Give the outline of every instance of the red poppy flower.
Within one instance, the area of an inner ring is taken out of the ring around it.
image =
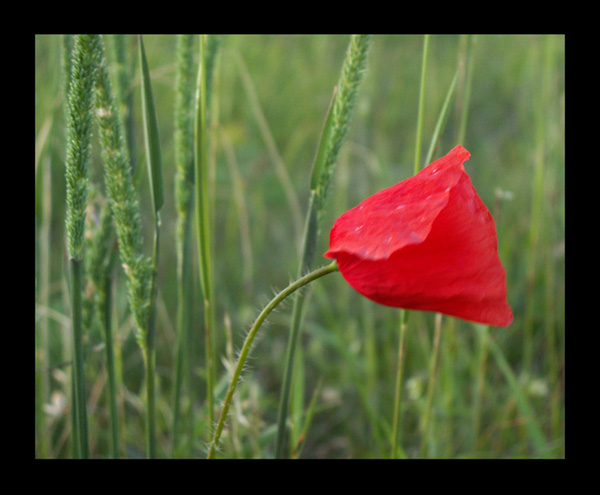
[[[509,326],[513,318],[512,312],[506,300],[506,274],[498,256],[496,230],[490,213],[477,194],[462,164],[471,154],[461,146],[457,146],[445,156],[433,162],[414,176],[373,195],[339,217],[331,230],[329,250],[323,256],[336,259],[340,271],[349,284],[361,294],[380,304],[409,309],[439,312],[473,321],[496,326]]]

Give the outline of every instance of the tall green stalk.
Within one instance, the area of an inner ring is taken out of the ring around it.
[[[108,197],[117,233],[121,263],[127,276],[128,298],[137,332],[136,337],[141,346],[144,342],[149,319],[150,299],[150,286],[152,271],[152,259],[144,255],[140,210],[131,170],[131,166],[123,134],[121,120],[112,89],[110,77],[104,56],[104,43],[101,43],[102,60],[99,67],[96,85],[96,112],[100,135],[100,141],[105,168],[105,179]]]
[[[98,311],[105,338],[105,350],[108,381],[108,389],[110,416],[111,441],[110,445],[112,458],[120,458],[119,424],[120,420],[119,416],[117,392],[119,385],[119,375],[117,371],[118,364],[112,317],[113,301],[112,287],[114,279],[114,275],[119,256],[118,248],[115,238],[114,227],[110,206],[106,203],[101,213],[101,219],[105,214],[110,225],[106,227],[111,231],[105,235],[110,236],[108,250],[104,257],[103,273],[98,285]],[[133,92],[131,88],[132,59],[128,55],[127,42],[134,42],[134,37],[127,35],[112,35],[112,41],[113,55],[115,60],[114,73],[116,85],[115,100],[123,120],[125,131],[123,137],[133,169],[135,162],[135,158],[133,106]]]
[[[454,76],[441,109],[430,143],[430,144],[424,163],[428,164],[433,160],[439,141],[441,135],[445,126],[449,112],[450,104],[454,95],[458,78],[458,70]]]
[[[75,423],[77,430],[77,449],[79,453],[79,457],[85,459],[89,457],[89,445],[86,400],[86,394],[84,364],[83,342],[82,293],[82,261],[77,259],[71,258],[69,262],[70,268],[71,286],[70,299],[72,315],[73,341],[73,364],[74,386],[73,390],[74,396]]]
[[[162,174],[162,161],[158,131],[158,125],[153,96],[149,70],[142,37],[140,34],[139,41],[139,55],[142,78],[142,103],[145,145],[148,169],[148,175],[154,214],[154,234],[150,299],[150,309],[149,322],[146,340],[146,354],[147,415],[148,419],[147,432],[147,454],[149,458],[156,458],[156,389],[155,384],[156,370],[156,307],[160,229],[160,210],[164,202],[164,190]]]
[[[208,88],[207,51],[207,35],[200,35],[200,53],[196,97],[195,146],[195,158],[196,204],[197,240],[200,270],[200,278],[204,302],[204,326],[208,420],[208,424],[212,426],[214,419],[214,367],[212,335],[214,327],[214,310],[210,229],[210,209],[208,159],[207,94]]]
[[[208,308],[212,307],[210,268],[210,207],[207,139],[214,67],[219,40],[216,36],[200,37],[201,64],[198,70],[196,93],[194,96],[194,66],[193,47],[196,37],[192,35],[181,35],[178,41],[178,64],[175,107],[175,158],[177,170],[175,184],[175,193],[177,213],[176,241],[177,247],[178,301],[177,323],[178,333],[175,373],[173,428],[172,448],[174,452],[179,442],[181,407],[181,393],[184,376],[188,376],[190,401],[193,393],[191,363],[186,358],[186,353],[192,345],[193,337],[191,330],[193,281],[191,274],[193,263],[192,258],[193,208],[196,207],[196,222],[202,225],[202,230],[198,232],[198,250],[200,257],[201,284],[203,292],[208,295]],[[205,330],[209,416],[214,408],[213,393],[214,369],[211,333],[213,316],[212,311],[205,310]],[[199,184],[194,197],[194,182]],[[202,204],[198,205],[198,195],[202,197]]]
[[[310,270],[317,244],[320,218],[324,210],[328,192],[331,184],[340,150],[346,136],[358,93],[359,86],[364,76],[370,44],[371,35],[353,35],[350,40],[340,78],[325,120],[311,175],[310,186],[311,190],[303,237],[301,258],[298,270],[298,277]],[[292,377],[297,344],[300,333],[305,293],[300,292],[294,299],[292,317],[286,357],[285,368],[280,397],[275,455],[279,458],[287,457],[286,446],[289,432],[287,423]]]
[[[181,407],[181,394],[184,376],[190,377],[190,373],[185,371],[186,353],[191,344],[189,328],[191,323],[192,304],[190,299],[192,287],[191,271],[192,267],[191,252],[192,230],[191,217],[193,202],[194,125],[193,103],[194,93],[194,35],[179,35],[178,40],[178,61],[175,100],[175,162],[176,166],[175,187],[175,197],[177,213],[176,238],[178,292],[177,296],[177,345],[175,361],[175,379],[173,399],[173,425],[172,448],[174,454],[179,443]],[[190,383],[187,394],[192,394],[193,390]]]
[[[85,236],[88,240],[87,245],[85,269],[87,281],[86,294],[88,298],[88,304],[83,309],[87,309],[86,328],[91,329],[93,322],[94,314],[96,314],[105,339],[105,345],[106,365],[109,385],[107,390],[110,413],[110,447],[111,457],[118,458],[119,454],[117,399],[116,395],[117,383],[115,368],[112,321],[112,296],[111,292],[112,278],[112,273],[118,257],[116,248],[112,217],[108,203],[104,202],[100,208],[98,223],[90,222],[90,232]]]
[[[106,352],[105,350],[107,371],[108,377],[108,389],[110,413],[111,445],[111,456],[116,459],[120,457],[119,426],[119,422],[117,396],[118,382],[116,369],[114,343],[114,334],[112,320],[112,298],[111,289],[113,280],[112,275],[117,258],[117,250],[112,250],[105,273],[103,289],[102,291],[104,300],[99,304],[102,309],[101,317],[105,338]]]
[[[214,458],[231,402],[234,393],[238,383],[253,342],[260,327],[268,316],[284,299],[309,283],[332,272],[338,271],[338,266],[335,260],[333,262],[309,273],[292,283],[274,297],[260,313],[248,334],[240,351],[237,363],[227,390],[218,422],[213,436],[209,446],[208,455],[209,459]]]
[[[110,416],[110,454],[113,459],[120,458],[119,421],[118,400],[117,393],[119,385],[112,314],[113,308],[113,300],[112,287],[114,279],[114,273],[119,257],[111,210],[109,204],[105,202],[100,213],[100,224],[92,243],[95,250],[100,250],[97,254],[97,268],[94,279],[96,291],[96,308],[100,325],[104,334],[106,366],[108,382],[107,390]],[[133,157],[133,122],[132,101],[133,93],[130,89],[129,61],[125,44],[129,37],[125,35],[114,35],[112,39],[113,53],[115,60],[116,100],[124,118],[126,133],[123,137],[127,144],[129,156]]]
[[[465,65],[461,68],[462,76],[460,110],[460,117],[458,137],[457,143],[464,144],[468,118],[468,110],[470,102],[473,70],[473,60],[474,62],[473,50],[475,42],[475,35],[464,35],[460,42],[465,44],[464,49],[464,55],[462,52],[458,63]]]
[[[99,60],[97,48],[99,41],[99,35],[78,35],[75,39],[72,62],[72,72],[68,104],[67,127],[67,156],[66,171],[67,193],[67,209],[66,216],[71,287],[70,289],[73,337],[74,410],[76,411],[76,429],[80,456],[86,459],[89,455],[89,449],[84,372],[82,305],[83,274],[82,269],[84,245],[84,226],[88,196],[88,173],[91,150],[91,138],[93,118],[92,112],[94,83]]]
[[[478,325],[476,328],[479,344],[477,369],[472,404],[472,419],[471,442],[472,448],[475,452],[479,448],[480,444],[481,416],[483,392],[485,385],[488,350],[489,328],[485,325]]]
[[[425,93],[425,85],[426,77],[430,35],[425,35],[424,39],[422,61],[419,97],[417,124],[416,136],[415,153],[413,175],[416,175],[420,169],[421,165],[420,161],[423,124]]]
[[[147,391],[154,390],[154,333],[153,329],[154,319],[153,303],[155,295],[156,263],[158,251],[158,229],[155,230],[154,257],[150,258],[144,255],[139,204],[133,182],[132,172],[118,108],[112,90],[110,77],[104,57],[104,44],[101,39],[98,50],[101,58],[96,83],[96,112],[105,172],[105,179],[109,202],[118,238],[120,260],[127,276],[128,298],[136,330],[136,338],[143,354],[146,367]],[[153,456],[155,451],[155,442],[151,439],[154,422],[154,397],[150,391],[147,406],[148,423],[147,434],[149,456]],[[160,195],[153,186],[152,193],[155,206]],[[150,179],[157,175],[149,172]],[[154,219],[158,218],[156,206]]]
[[[421,419],[421,457],[426,458],[428,450],[428,431],[431,415],[432,403],[439,352],[439,345],[441,336],[442,320],[442,313],[435,313],[435,319],[434,340],[431,358],[430,357],[429,378],[425,406],[422,418]]]
[[[408,311],[403,309],[401,315],[400,334],[398,352],[398,357],[396,375],[396,382],[394,406],[393,427],[392,435],[391,458],[395,460],[397,453],[397,449],[399,437],[399,432],[402,390],[402,374],[404,362],[404,354],[406,333],[406,329],[408,318]]]

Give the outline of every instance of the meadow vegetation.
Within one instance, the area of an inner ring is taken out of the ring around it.
[[[227,35],[201,39],[197,36],[151,35],[143,37],[148,73],[145,81],[138,36],[102,35],[104,61],[87,60],[97,72],[89,154],[87,206],[76,203],[85,228],[76,248],[82,279],[73,278],[70,224],[75,222],[70,193],[84,179],[69,173],[76,115],[69,117],[67,97],[75,54],[82,52],[83,40],[73,36],[39,35],[35,37],[35,395],[35,450],[37,458],[143,458],[149,453],[158,458],[205,458],[237,356],[249,328],[273,295],[304,273],[305,219],[312,203],[311,173],[326,116],[352,40],[346,35]],[[289,387],[288,438],[282,443],[278,417],[294,311],[294,298],[277,307],[256,337],[234,397],[215,457],[264,458],[562,458],[565,454],[565,117],[565,36],[555,35],[430,35],[423,84],[423,35],[372,35],[354,101],[327,187],[327,201],[320,202],[311,269],[326,265],[329,231],[336,218],[365,198],[414,174],[416,154],[419,168],[461,143],[472,155],[464,167],[495,220],[500,258],[507,272],[508,299],[515,317],[509,328],[488,327],[449,317],[413,311],[404,330],[400,379],[397,383],[402,312],[364,299],[335,273],[302,288],[302,315]],[[73,340],[73,305],[80,306],[81,343]],[[86,432],[81,431],[81,402],[85,402]],[[81,301],[72,301],[72,290],[81,285]],[[113,212],[119,211],[129,224],[121,225]]]

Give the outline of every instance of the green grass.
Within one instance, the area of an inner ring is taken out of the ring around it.
[[[564,418],[565,317],[564,210],[564,36],[476,36],[469,52],[470,84],[460,72],[434,154],[439,156],[461,142],[472,154],[465,167],[496,222],[500,256],[507,271],[508,298],[516,318],[508,329],[487,328],[449,317],[442,317],[433,367],[436,319],[434,314],[411,312],[404,337],[401,398],[396,458],[559,458],[565,455]],[[214,321],[213,329],[215,421],[219,413],[239,350],[254,320],[272,296],[296,277],[300,260],[297,212],[307,212],[312,166],[324,120],[348,45],[349,36],[221,36],[212,79],[207,165]],[[400,331],[400,310],[373,304],[352,290],[339,274],[331,274],[306,288],[301,342],[302,375],[292,387],[290,407],[292,449],[302,458],[388,458],[392,449]],[[63,37],[36,36],[36,289],[36,457],[68,458],[73,456],[71,411],[71,327],[66,264],[65,197],[66,120],[64,112]],[[192,330],[187,336],[185,385],[179,389],[177,448],[172,449],[180,287],[178,272],[175,115],[178,39],[174,36],[144,36],[160,139],[164,185],[156,302],[156,457],[205,457],[213,428],[208,412],[203,307],[195,233],[191,237],[192,302],[186,315]],[[329,230],[338,216],[368,196],[413,174],[423,51],[423,36],[373,35],[366,69],[320,223],[314,267],[325,265]],[[118,431],[121,457],[145,457],[145,372],[127,296],[127,277],[118,259],[112,272],[112,326],[116,404],[111,404],[105,337],[101,323],[84,328],[83,341],[90,458],[110,458],[114,431]],[[217,457],[274,457],[277,415],[292,313],[291,298],[271,314],[257,336],[231,406]],[[144,253],[151,253],[155,225],[152,198],[148,186],[136,36],[115,45],[113,36],[103,36],[114,88],[130,89],[131,128],[125,125],[139,204]],[[421,157],[425,158],[460,62],[461,36],[430,36],[422,116]],[[105,187],[98,128],[94,122],[89,176],[95,196],[102,205]],[[198,65],[199,47],[196,39],[193,64]],[[116,410],[118,430],[110,428]]]

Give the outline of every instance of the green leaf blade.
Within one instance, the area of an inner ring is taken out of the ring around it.
[[[140,65],[142,76],[141,84],[142,92],[142,102],[144,129],[145,143],[150,184],[155,213],[158,213],[164,203],[164,187],[162,173],[162,163],[157,118],[152,89],[148,64],[144,47],[142,36],[140,34],[139,39],[139,45]]]

